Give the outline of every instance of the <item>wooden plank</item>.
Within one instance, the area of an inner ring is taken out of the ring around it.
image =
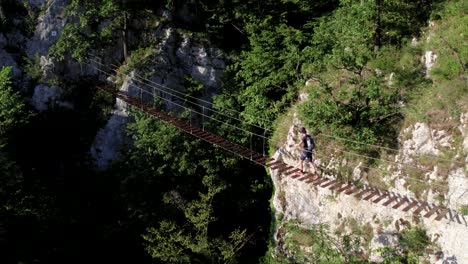
[[[344,183],[342,182],[338,182],[333,185],[329,187],[329,190],[334,190],[338,189],[342,187]]]
[[[250,156],[250,150],[248,149],[241,149],[241,150],[237,152],[239,154],[245,157],[249,158]]]
[[[396,196],[394,196],[389,199],[384,203],[383,202],[383,206],[387,206],[399,198]]]
[[[377,195],[378,195],[381,193],[377,190],[374,191],[362,199],[368,201],[370,199],[374,196]]]
[[[323,185],[320,185],[320,187],[325,188],[337,182],[335,181],[337,180],[332,180],[328,182]]]
[[[324,178],[319,178],[321,179],[316,181],[312,184],[315,185],[319,185],[329,180],[330,179]]]
[[[266,166],[270,166],[283,162],[279,160],[274,160],[272,161],[271,161],[267,163],[266,162]]]
[[[424,209],[427,205],[427,203],[426,202],[422,202],[418,208],[416,209],[417,210],[412,213],[415,214],[419,214],[423,209],[424,211]]]
[[[312,177],[312,175],[311,174],[307,174],[304,176],[297,179],[300,181],[304,181]]]
[[[254,160],[258,160],[256,159],[262,158],[265,156],[259,153],[254,152],[252,158]]]
[[[427,212],[424,216],[426,218],[428,218],[438,210],[439,210],[439,207],[437,206],[435,206]]]
[[[401,210],[404,212],[405,212],[409,211],[412,207],[416,206],[418,203],[417,201],[414,201],[410,203],[410,204]]]
[[[307,183],[311,183],[315,181],[320,179],[320,176],[312,175],[314,176],[305,182]]]
[[[261,158],[254,159],[254,161],[262,165],[266,166],[266,157],[259,157]]]
[[[278,172],[279,173],[281,174],[282,173],[286,171],[290,170],[294,168],[293,166],[287,166],[287,167],[279,169]]]
[[[300,177],[304,176],[304,174],[302,173],[297,173],[293,175],[292,178],[295,179],[296,179]]]
[[[346,195],[349,195],[355,193],[355,192],[360,190],[363,188],[359,186],[355,186],[355,187],[345,192]]]
[[[279,168],[283,168],[283,167],[287,166],[287,165],[283,163],[278,163],[280,164],[276,164],[272,166],[270,166],[270,169],[274,170]]]
[[[384,199],[385,198],[389,196],[389,192],[387,191],[388,192],[384,192],[383,194],[373,201],[373,203],[377,203]]]
[[[396,209],[398,208],[405,203],[409,201],[407,197],[405,197],[402,199],[396,204],[391,208]]]
[[[289,171],[286,173],[284,174],[287,176],[291,176],[292,174],[296,174],[295,173],[300,171],[300,169],[296,168],[296,169]]]
[[[449,210],[448,208],[443,208],[443,210],[439,213],[435,219],[435,220],[439,221],[446,215]]]
[[[368,188],[369,189],[365,189],[360,192],[354,196],[357,198],[359,199],[363,196],[362,195],[370,191],[372,191],[372,189]]]
[[[353,184],[349,183],[347,185],[337,190],[338,192],[342,192],[354,186]]]

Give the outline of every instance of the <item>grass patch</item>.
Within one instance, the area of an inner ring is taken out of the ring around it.
[[[367,174],[367,180],[369,184],[370,185],[377,188],[381,190],[387,190],[389,189],[389,185],[382,179],[387,175],[378,167],[374,167],[370,169]]]
[[[152,62],[151,57],[156,54],[156,49],[151,46],[150,47],[140,48],[131,52],[125,63],[118,69],[117,77],[116,81],[119,87],[121,86],[125,80],[125,77],[133,70],[137,68],[141,70],[145,70]]]
[[[282,146],[285,142],[286,137],[288,134],[290,127],[293,125],[294,113],[296,111],[296,107],[291,107],[287,112],[278,117],[276,122],[275,129],[270,141],[270,153],[274,153],[276,148],[278,148]]]
[[[463,215],[468,215],[468,205],[462,205],[459,210],[459,212]]]

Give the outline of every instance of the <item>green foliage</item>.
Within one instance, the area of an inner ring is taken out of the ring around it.
[[[443,9],[436,12],[437,16],[441,17],[443,21],[435,21],[434,32],[434,36],[430,37],[429,42],[426,44],[427,48],[433,50],[437,57],[435,65],[431,72],[435,79],[437,80],[441,78],[448,80],[452,80],[460,76],[466,80],[466,69],[468,58],[468,49],[466,46],[466,37],[463,36],[468,29],[468,4],[464,1],[451,1],[446,4]]]
[[[383,258],[383,264],[389,264],[406,263],[415,264],[419,263],[419,256],[422,256],[426,248],[429,244],[429,239],[426,234],[425,230],[419,227],[415,227],[410,229],[404,230],[400,235],[399,240],[399,244],[400,248],[395,248],[386,246],[377,250]]]
[[[24,58],[25,62],[25,72],[33,79],[37,81],[41,79],[42,77],[42,72],[40,64],[40,57],[38,53],[36,53],[34,57],[34,59],[30,59],[27,57]]]
[[[310,228],[304,228],[293,222],[287,222],[285,225],[285,232],[286,232],[284,240],[286,249],[293,257],[294,255],[295,262],[302,263],[367,263],[359,259],[358,254],[359,256],[360,238],[354,235],[332,236],[329,232],[327,225],[317,225]]]
[[[459,210],[462,215],[468,215],[468,205],[462,205]]]
[[[123,18],[124,12],[119,1],[111,0],[106,0],[97,2],[90,0],[73,0],[65,10],[66,15],[70,20],[75,22],[67,23],[62,32],[56,44],[49,50],[49,55],[59,60],[63,60],[70,52],[73,59],[84,60],[92,50],[99,51],[117,40],[116,30],[122,28]]]
[[[262,120],[271,120],[284,110],[287,105],[292,102],[297,91],[297,84],[302,83],[303,79],[299,72],[303,59],[301,52],[301,48],[308,39],[308,35],[294,28],[283,23],[277,23],[271,16],[265,19],[249,24],[246,29],[250,37],[250,50],[242,53],[237,64],[229,69],[236,73],[234,80],[245,88],[240,93],[238,99],[244,108],[244,118],[251,122],[266,126],[270,125]]]
[[[180,210],[181,210],[185,217],[182,225],[172,221],[163,220],[159,224],[159,228],[149,228],[143,237],[148,243],[146,249],[152,257],[166,262],[177,263],[206,263],[206,261],[213,263],[224,263],[233,259],[245,236],[245,231],[235,230],[229,235],[229,239],[226,240],[221,237],[214,238],[209,236],[208,231],[209,226],[214,220],[212,202],[215,195],[222,191],[223,187],[214,183],[212,177],[204,177],[203,184],[207,189],[207,193],[199,193],[200,198],[187,203],[183,201],[175,194],[170,194],[165,196],[165,202],[173,205]]]
[[[125,162],[117,164],[112,177],[122,178],[127,194],[125,199],[131,202],[133,210],[140,212],[142,218],[153,219],[144,225],[150,227],[145,235],[147,250],[153,257],[163,261],[198,262],[204,263],[211,261],[220,262],[242,258],[242,249],[250,246],[246,238],[246,231],[258,227],[256,222],[253,227],[248,224],[239,224],[239,220],[251,215],[260,202],[270,199],[269,184],[265,184],[261,169],[248,164],[191,136],[187,136],[173,127],[138,112],[131,112],[136,121],[128,125],[128,134],[133,137],[135,148],[123,153]],[[138,188],[134,191],[135,186],[139,186],[143,182],[145,191],[140,193]],[[150,214],[156,207],[160,213],[154,215]],[[158,194],[166,193],[161,202]],[[134,221],[140,221],[135,215]],[[241,177],[234,177],[234,175],[244,175]],[[259,221],[263,221],[261,216]]]
[[[9,130],[19,125],[27,122],[28,113],[26,109],[26,104],[19,94],[13,90],[11,84],[10,75],[12,67],[3,67],[0,71],[0,136],[7,132]]]
[[[401,248],[406,251],[409,252],[419,255],[422,255],[429,244],[429,239],[427,235],[426,234],[426,230],[418,227],[415,227],[415,228],[404,230],[401,235],[399,241]]]
[[[186,88],[186,94],[189,96],[195,97],[200,96],[203,89],[204,89],[204,85],[199,81],[195,79],[190,76],[186,76],[188,77],[185,77],[184,87]]]
[[[413,78],[415,85],[412,86],[413,89],[407,89],[408,107],[405,111],[405,124],[410,125],[420,120],[422,120],[433,125],[436,124],[440,129],[451,130],[450,127],[455,127],[461,113],[468,109],[466,104],[467,92],[465,65],[468,58],[468,52],[463,35],[468,29],[466,25],[468,23],[466,14],[468,9],[467,4],[463,1],[449,1],[434,12],[434,16],[438,17],[443,19],[434,21],[434,26],[428,29],[427,37],[429,41],[421,45],[424,50],[433,52],[437,57],[434,65],[430,72],[431,82],[427,81],[423,81]],[[419,59],[423,52],[417,52],[419,53],[416,57],[410,56],[405,60],[415,64],[420,64]],[[411,80],[410,76],[404,76],[407,80]]]

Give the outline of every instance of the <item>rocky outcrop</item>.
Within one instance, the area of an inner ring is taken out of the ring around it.
[[[66,20],[63,13],[64,7],[68,4],[69,0],[54,0],[42,1],[36,0],[31,4],[36,5],[45,10],[39,18],[34,35],[26,44],[26,52],[30,58],[34,58],[35,54],[39,54],[41,56],[46,56],[51,46],[56,43],[62,30],[65,26]]]
[[[418,217],[412,214],[413,209],[408,212],[393,209],[380,203],[360,200],[352,195],[348,195],[326,188],[321,188],[293,177],[286,177],[275,170],[270,170],[275,187],[275,192],[273,202],[277,218],[285,222],[292,219],[304,226],[311,226],[321,223],[329,224],[332,232],[338,231],[351,234],[353,232],[347,223],[353,222],[366,227],[370,241],[364,240],[362,251],[373,261],[381,261],[380,256],[374,250],[384,246],[397,246],[399,232],[411,226],[423,226],[427,231],[432,243],[441,248],[439,253],[429,256],[432,263],[443,263],[447,260],[454,259],[462,260],[468,258],[468,254],[464,249],[463,242],[459,238],[468,236],[468,224],[464,218],[461,224],[454,222],[450,216],[439,221],[430,218]],[[439,143],[428,139],[428,131],[426,126],[420,124],[414,127],[416,131],[412,131],[415,138],[407,139],[413,143],[408,143],[402,152],[406,155],[413,154],[417,151],[434,153]],[[288,165],[297,166],[299,152],[294,146],[296,136],[295,127],[300,126],[300,121],[295,119],[288,133],[286,142],[280,150],[276,152],[274,158],[283,160]],[[463,168],[459,168],[449,176],[449,186],[450,194],[460,199],[464,196],[458,192],[460,186],[468,186]],[[321,163],[322,167],[331,169],[344,161],[335,158],[326,161],[318,159],[316,163]],[[280,247],[284,229],[278,228],[276,236]],[[325,175],[334,179],[334,174]],[[409,150],[410,149],[414,152],[404,152]],[[359,171],[358,165],[355,170]]]
[[[158,44],[154,53],[148,60],[144,70],[137,68],[132,70],[130,74],[126,77],[120,90],[125,92],[134,97],[143,97],[143,101],[152,103],[155,98],[161,98],[167,111],[180,112],[184,109],[177,105],[183,105],[186,99],[184,95],[187,91],[185,86],[189,77],[201,83],[204,87],[199,94],[194,95],[196,103],[209,107],[208,101],[218,93],[221,82],[221,77],[225,68],[225,63],[221,51],[215,48],[210,47],[208,42],[201,46],[201,42],[195,43],[195,39],[189,34],[184,34],[177,32],[172,27],[165,27],[156,29],[156,34],[163,40]],[[125,143],[124,128],[129,119],[128,114],[125,110],[128,106],[117,98],[115,109],[107,125],[99,132],[91,149],[92,156],[96,161],[97,169],[105,169],[113,161],[118,159],[120,146]]]
[[[275,187],[275,192],[273,202],[277,219],[283,222],[293,220],[303,226],[312,226],[321,223],[329,224],[332,232],[353,233],[348,223],[353,222],[365,227],[370,238],[365,244],[361,250],[368,255],[371,261],[381,261],[380,255],[374,250],[386,246],[397,246],[399,232],[411,226],[422,226],[426,229],[431,241],[440,251],[428,256],[432,263],[445,263],[452,261],[458,262],[468,258],[464,245],[465,241],[460,237],[468,237],[468,219],[459,214],[461,222],[454,221],[455,211],[451,211],[447,216],[440,221],[420,216],[413,215],[414,208],[406,212],[395,210],[380,203],[360,200],[352,195],[348,195],[326,188],[321,188],[294,177],[286,177],[275,170],[270,170]],[[463,147],[458,148],[452,135],[446,131],[434,129],[424,123],[420,122],[403,129],[399,137],[400,149],[394,157],[395,161],[379,168],[388,172],[386,177],[381,178],[391,186],[389,191],[412,197],[416,197],[408,187],[408,180],[404,174],[404,164],[414,164],[423,155],[437,158],[446,150],[454,151],[459,149],[457,156],[466,161],[468,152],[464,144],[467,139],[468,113],[461,114],[460,123],[458,128],[463,138],[462,143]],[[457,210],[462,205],[468,205],[466,193],[468,186],[468,178],[466,174],[466,165],[451,165],[448,175],[441,174],[438,165],[426,172],[426,182],[446,182],[447,188],[444,205]],[[274,158],[279,159],[290,166],[297,166],[300,151],[294,146],[298,138],[296,128],[302,125],[295,113],[293,121],[285,140],[285,144],[275,153]],[[324,157],[316,153],[315,163],[322,167],[323,176],[334,179],[333,171],[337,171],[340,165],[347,164],[347,160],[338,156],[332,157]],[[280,223],[275,235],[278,245],[277,250],[284,252],[285,248],[282,244],[282,238],[288,235]],[[353,179],[366,180],[362,162],[353,167],[352,173]],[[425,196],[430,203],[441,204],[430,189]],[[307,98],[306,94],[301,94],[300,98]]]
[[[122,145],[127,139],[124,133],[125,127],[129,120],[128,113],[126,109],[128,107],[126,103],[119,99],[116,99],[116,103],[112,112],[112,114],[106,125],[103,129],[99,130],[90,151],[92,157],[94,158],[96,167],[99,170],[103,170],[107,168],[111,162],[117,160],[120,156],[120,149]]]
[[[49,86],[42,84],[40,84],[35,87],[33,95],[31,99],[31,103],[37,111],[42,111],[56,107],[60,107],[64,108],[73,109],[73,103],[61,100],[63,92],[63,88],[56,86]]]
[[[21,70],[19,69],[17,64],[12,55],[6,51],[4,49],[7,44],[8,46],[8,41],[6,37],[1,33],[0,34],[0,68],[4,66],[11,66],[12,68],[12,74],[13,78],[17,78],[22,75],[21,74]]]

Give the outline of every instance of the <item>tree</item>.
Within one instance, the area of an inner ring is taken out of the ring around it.
[[[58,41],[50,51],[51,56],[59,60],[63,60],[67,54],[71,51],[72,58],[81,60],[87,57],[91,51],[100,51],[112,45],[120,39],[123,53],[122,55],[126,60],[128,51],[128,22],[130,14],[137,15],[138,9],[132,10],[136,12],[130,12],[131,3],[139,1],[111,0],[96,1],[88,0],[73,0],[66,9],[66,14],[70,21],[63,30]],[[121,32],[121,36],[116,32]]]
[[[177,208],[183,213],[184,217],[180,222],[167,220],[160,221],[158,228],[151,227],[143,237],[147,242],[146,250],[150,253],[152,257],[166,262],[175,263],[225,263],[231,261],[242,246],[245,236],[246,230],[241,231],[237,229],[230,233],[228,240],[221,237],[214,237],[210,236],[209,229],[211,223],[215,220],[212,202],[216,195],[224,189],[222,186],[213,182],[214,177],[204,177],[203,184],[207,189],[207,193],[199,193],[199,199],[187,203],[176,191],[166,195],[164,199],[166,203],[171,204]]]
[[[156,258],[168,260],[174,258],[189,259],[193,262],[206,260],[217,262],[222,260],[242,258],[245,250],[256,250],[250,254],[258,257],[263,251],[257,249],[264,247],[268,229],[258,230],[260,226],[269,225],[268,200],[271,196],[269,180],[262,168],[251,164],[191,136],[180,132],[177,128],[138,112],[131,111],[135,121],[128,125],[128,135],[132,136],[134,146],[123,153],[122,162],[117,163],[114,168],[109,171],[109,175],[120,183],[118,198],[124,209],[123,221],[129,226],[143,226],[148,228],[145,237],[148,252]],[[246,233],[254,234],[258,241],[253,245],[253,239],[244,239]],[[251,221],[251,216],[254,212],[258,215],[255,221]]]
[[[394,84],[390,85],[385,78],[393,71],[392,66],[388,65],[384,68],[378,68],[376,61],[386,56],[392,56],[393,49],[381,48],[384,38],[381,32],[388,32],[392,26],[388,19],[394,18],[393,13],[389,11],[389,6],[394,6],[387,1],[341,1],[341,6],[330,15],[322,19],[314,29],[313,44],[305,49],[307,61],[304,65],[303,72],[311,80],[309,89],[311,98],[299,107],[299,112],[309,126],[324,132],[370,144],[378,143],[382,144],[394,142],[398,121],[402,117],[399,103],[402,99],[400,86]],[[348,141],[347,145],[357,150],[368,151],[362,144],[356,145]],[[401,18],[397,21],[405,20],[409,18]]]
[[[8,66],[4,67],[0,70],[0,136],[4,135],[10,130],[16,127],[21,124],[24,124],[27,120],[28,113],[27,113],[25,101],[22,98],[17,92],[13,91],[12,84],[10,77],[12,67]]]

